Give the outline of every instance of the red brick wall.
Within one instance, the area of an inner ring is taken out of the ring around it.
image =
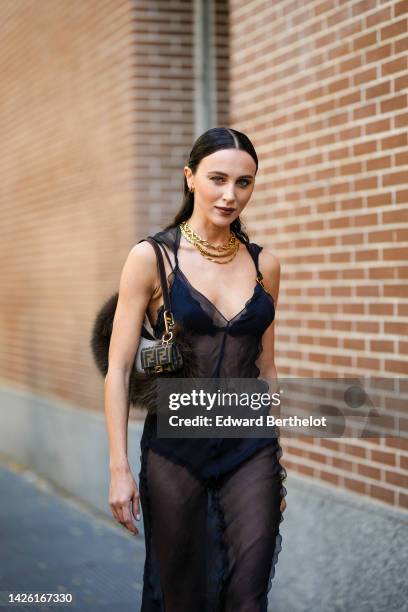
[[[186,157],[194,138],[194,72],[193,53],[194,37],[192,3],[173,0],[165,3],[159,0],[148,2],[136,2],[135,44],[137,60],[135,66],[135,93],[137,112],[135,117],[137,137],[136,190],[137,212],[141,237],[171,221],[182,200],[183,172]]]
[[[245,216],[253,239],[269,247],[279,256],[282,267],[281,287],[277,315],[277,365],[279,376],[323,377],[372,376],[401,377],[408,374],[407,330],[408,318],[408,257],[407,52],[407,2],[352,1],[340,2],[305,2],[286,0],[279,2],[253,2],[230,0],[231,125],[249,134],[261,160],[254,195]],[[282,444],[288,469],[396,505],[408,507],[407,484],[408,445],[400,438],[340,441],[305,437]]]
[[[229,0],[217,0],[213,5],[214,35],[216,71],[216,89],[217,105],[216,109],[217,115],[217,125],[222,126],[229,126],[229,95],[230,97],[229,86],[230,82],[229,77],[230,58],[229,7]]]
[[[134,2],[127,0],[54,1],[10,0],[1,4],[0,68],[2,95],[0,130],[0,179],[2,200],[0,231],[0,260],[2,284],[0,318],[0,367],[2,379],[13,386],[27,388],[41,395],[63,398],[79,405],[102,409],[103,379],[98,377],[89,351],[89,334],[93,315],[103,298],[115,288],[119,269],[134,240],[136,225],[134,188],[135,171]]]

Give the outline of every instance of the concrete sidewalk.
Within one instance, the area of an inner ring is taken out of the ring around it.
[[[4,464],[0,465],[0,590],[8,602],[6,592],[72,593],[73,603],[14,605],[0,603],[0,612],[15,610],[31,612],[51,610],[91,612],[111,611],[118,612],[135,612],[140,609],[144,554],[144,543],[143,534],[134,537],[121,526],[70,497],[64,496],[30,471],[21,469],[18,465]]]

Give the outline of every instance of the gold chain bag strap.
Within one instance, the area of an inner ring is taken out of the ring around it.
[[[156,241],[150,237],[146,239],[153,247],[156,254],[159,271],[164,306],[164,310],[163,314],[164,318],[165,330],[160,341],[149,343],[148,346],[143,346],[143,337],[142,335],[136,359],[140,359],[141,366],[146,374],[160,374],[166,372],[174,372],[179,370],[183,365],[183,358],[179,347],[174,340],[174,335],[173,331],[175,323],[171,309],[170,300],[162,252]]]

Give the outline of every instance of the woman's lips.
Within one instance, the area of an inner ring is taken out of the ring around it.
[[[216,206],[215,208],[220,211],[221,214],[225,215],[229,215],[235,212],[235,210],[234,208],[218,207]]]

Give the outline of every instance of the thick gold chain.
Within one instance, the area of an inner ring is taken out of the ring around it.
[[[235,233],[231,232],[227,243],[223,245],[213,245],[207,241],[203,239],[188,225],[187,221],[180,224],[180,226],[185,236],[186,234],[189,240],[195,244],[199,244],[204,247],[209,247],[217,251],[224,251],[229,249],[233,245],[235,245],[236,239]]]
[[[202,256],[211,261],[222,264],[223,263],[227,263],[234,258],[239,249],[239,241],[234,232],[231,231],[229,239],[227,243],[223,245],[212,245],[207,241],[203,239],[188,225],[187,221],[183,221],[180,225],[181,232],[186,239],[195,246]],[[216,252],[212,252],[205,247],[208,247]],[[221,261],[219,258],[225,258]]]

